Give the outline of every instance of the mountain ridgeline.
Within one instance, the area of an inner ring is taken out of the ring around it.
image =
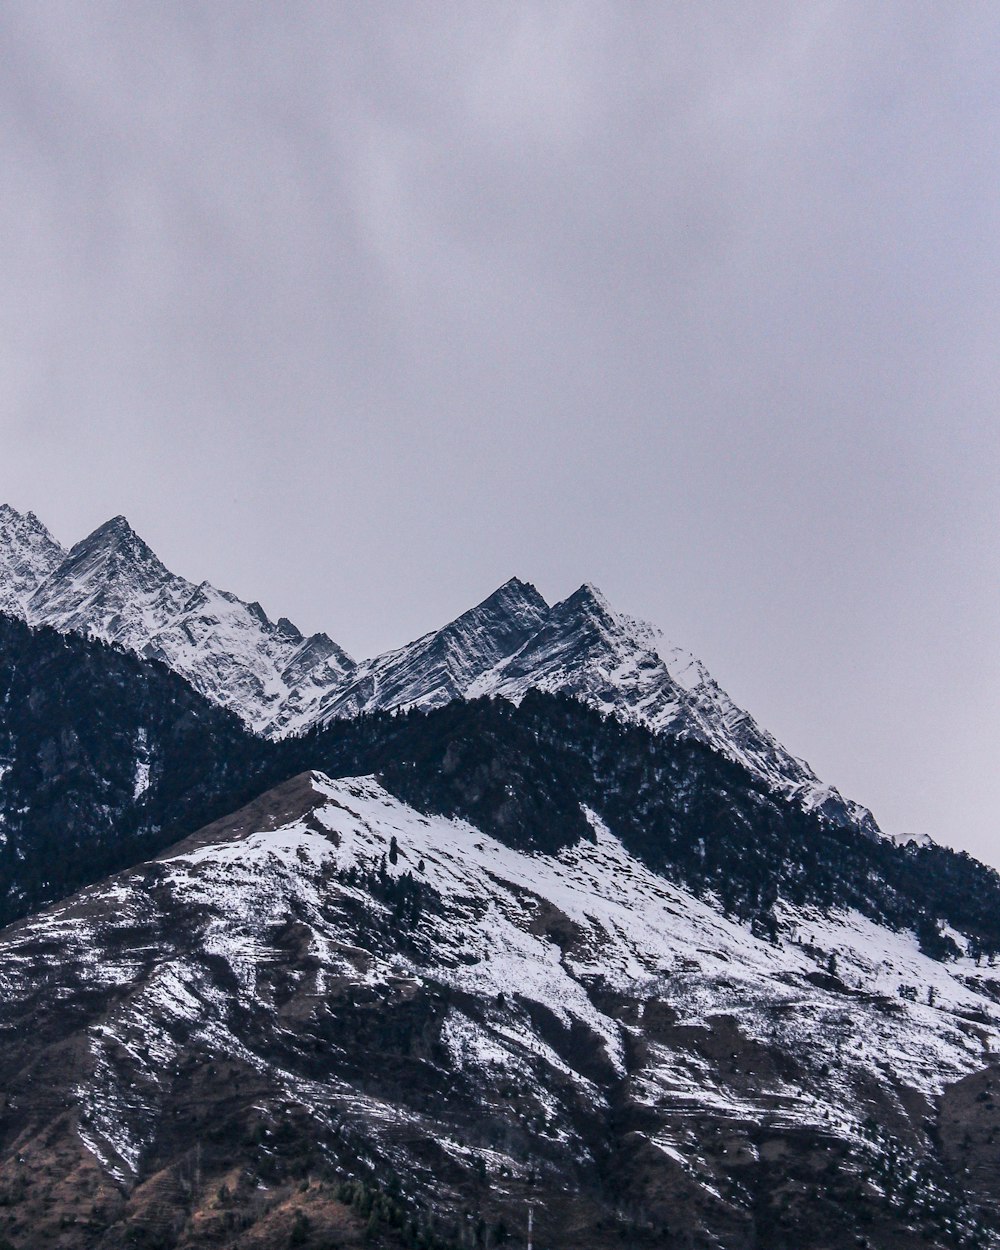
[[[0,606],[30,622],[116,642],[140,656],[162,660],[210,700],[234,712],[251,728],[273,738],[362,713],[411,707],[434,708],[456,698],[498,695],[516,702],[532,689],[566,693],[659,734],[705,741],[807,810],[818,810],[833,821],[878,831],[870,812],[824,783],[732,700],[693,655],[668,642],[658,629],[614,609],[596,588],[586,585],[551,607],[533,586],[515,578],[447,625],[391,652],[357,663],[325,634],[303,635],[286,617],[272,623],[262,608],[203,582],[196,585],[170,572],[122,516],[111,519],[66,552],[31,512],[25,515],[0,505]]]

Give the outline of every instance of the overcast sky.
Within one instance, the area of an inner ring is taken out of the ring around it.
[[[65,544],[122,511],[175,571],[234,590],[310,630],[323,627],[357,657],[382,650],[447,621],[515,573],[555,600],[586,579],[699,654],[738,702],[891,831],[920,830],[1000,864],[997,349],[1000,344],[1000,7],[993,3],[511,3],[111,3],[7,2],[0,12],[0,500],[35,511]]]

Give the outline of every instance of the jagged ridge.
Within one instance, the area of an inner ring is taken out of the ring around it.
[[[249,604],[204,582],[197,586],[171,573],[122,516],[111,519],[73,547],[53,568],[39,561],[37,584],[21,606],[27,621],[117,642],[142,656],[162,660],[217,704],[234,710],[257,731],[271,723],[279,709],[290,715],[300,702],[338,682],[354,666],[352,659],[323,633],[306,637],[286,618],[272,623],[258,603]]]
[[[551,608],[532,585],[513,578],[481,603],[442,628],[386,654],[357,664],[324,633],[305,638],[285,617],[273,624],[258,603],[249,604],[204,582],[196,586],[171,573],[121,516],[104,524],[65,554],[32,516],[22,517],[7,508],[0,516],[0,587],[7,586],[4,602],[31,621],[119,642],[140,655],[162,660],[212,700],[236,712],[254,730],[276,737],[337,718],[402,707],[434,708],[450,700],[488,695],[518,701],[530,689],[559,691],[659,733],[702,740],[743,765],[772,788],[834,822],[879,832],[871,813],[819,779],[729,698],[695,657],[668,642],[658,629],[614,610],[596,588],[586,585]]]
[[[22,515],[5,503],[0,508],[0,611],[23,615],[28,601],[40,583],[56,569],[65,557],[66,553],[32,512]]]

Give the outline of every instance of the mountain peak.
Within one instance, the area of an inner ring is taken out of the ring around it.
[[[31,622],[117,642],[143,656],[151,656],[169,665],[215,702],[231,708],[256,729],[270,723],[286,702],[304,698],[302,692],[335,685],[354,664],[348,656],[322,634],[306,640],[286,618],[274,625],[258,602],[248,602],[205,581],[197,586],[169,570],[122,513],[114,515],[73,546],[68,555],[53,543],[54,554],[35,575],[29,562],[19,581],[5,574],[4,521],[20,534],[25,525],[10,508],[0,512],[0,608],[19,612]],[[26,545],[20,537],[13,547],[20,552]]]
[[[32,604],[38,607],[52,599],[62,600],[68,595],[72,601],[95,593],[105,601],[109,593],[115,598],[140,592],[150,592],[172,579],[172,575],[142,538],[138,535],[124,516],[118,515],[103,523],[72,547],[62,564],[47,584],[41,587]],[[63,622],[62,627],[79,628],[79,623]]]
[[[548,604],[535,586],[516,577],[511,577],[471,611],[476,612],[487,607],[518,612],[526,609],[532,614],[548,612]]]
[[[0,610],[23,615],[28,600],[41,582],[45,580],[64,558],[65,552],[33,512],[22,514],[8,504],[0,504]]]
[[[485,599],[444,626],[396,650],[367,661],[351,672],[347,685],[334,689],[319,701],[311,715],[317,724],[361,712],[404,706],[435,707],[470,694],[477,681],[503,659],[515,653],[547,619],[550,610],[544,598],[533,585],[513,576]]]
[[[617,619],[617,614],[602,591],[592,583],[587,582],[582,585],[563,601],[563,606],[570,610],[577,611],[596,612],[601,615]]]
[[[516,576],[512,576],[499,587],[497,593],[510,590],[520,593],[527,593],[531,595],[541,597],[535,586],[531,583],[523,580]]]
[[[53,544],[57,545],[47,529],[34,512],[21,513],[6,502],[0,505],[0,536],[5,538],[11,533],[17,531],[29,534],[41,534]]]
[[[153,593],[172,580],[172,576],[148,545],[138,536],[124,516],[116,516],[105,522],[76,544],[31,597],[28,607],[30,619],[50,624],[61,629],[104,635],[106,619],[117,618],[136,597]]]
[[[130,550],[136,555],[156,559],[152,550],[137,533],[124,515],[117,515],[96,528],[74,548],[86,547],[113,547]]]
[[[598,587],[589,581],[551,608],[533,584],[514,576],[450,623],[392,651],[357,664],[323,633],[304,637],[286,616],[272,622],[261,606],[203,582],[197,587],[168,571],[122,513],[105,521],[66,555],[33,514],[0,503],[0,610],[25,616],[30,622],[113,640],[169,664],[215,701],[233,709],[258,731],[281,735],[363,712],[402,707],[434,708],[455,699],[494,695],[517,701],[531,688],[561,692],[658,733],[700,739],[745,766],[769,785],[833,820],[875,828],[873,819],[827,786],[734,703],[694,657],[669,643],[659,630],[616,609]]]

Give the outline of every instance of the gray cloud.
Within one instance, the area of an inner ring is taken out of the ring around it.
[[[735,696],[823,775],[872,808],[887,827],[922,829],[997,862],[995,741],[1000,708],[997,626],[998,65],[996,7],[814,2],[755,4],[236,4],[58,3],[9,3],[0,15],[0,265],[0,495],[39,513],[64,542],[123,510],[174,568],[234,589],[366,653],[400,642],[458,612],[514,572],[558,597],[586,578],[699,653]]]

